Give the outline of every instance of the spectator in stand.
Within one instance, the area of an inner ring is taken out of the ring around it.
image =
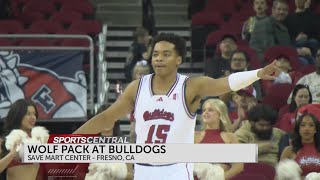
[[[320,103],[320,48],[319,48],[316,55],[316,61],[315,65],[316,67],[316,71],[306,75],[301,78],[297,83],[298,84],[305,84],[309,86],[312,97],[313,103]],[[289,98],[290,100],[291,98],[291,94]]]
[[[295,0],[295,3],[296,9],[294,13],[288,15],[288,16],[284,22],[288,29],[292,42],[295,42],[295,46],[298,47],[307,47],[311,49],[312,55],[314,55],[319,45],[318,33],[320,29],[319,28],[319,16],[315,15],[310,8],[311,2],[311,0]]]
[[[278,163],[280,156],[282,152],[283,148],[289,145],[289,139],[287,135],[281,130],[277,128],[273,128],[272,125],[276,123],[277,117],[277,112],[267,105],[259,104],[249,110],[248,115],[248,121],[243,122],[241,127],[235,133],[240,143],[253,143],[258,144],[258,162],[267,163],[274,166]]]
[[[294,89],[292,97],[289,106],[285,106],[279,110],[279,116],[278,127],[284,131],[288,133],[292,131],[295,123],[295,119],[297,112],[296,110],[304,105],[313,103],[312,102],[312,98],[311,93],[308,86],[306,85],[301,84],[297,84]]]
[[[273,57],[278,60],[276,64],[276,67],[281,70],[281,72],[278,77],[274,78],[276,79],[272,81],[261,81],[262,86],[262,90],[263,88],[265,94],[268,94],[269,92],[268,90],[275,84],[296,84],[298,81],[303,75],[303,74],[296,70],[298,69],[300,64],[298,63],[296,59],[289,59],[291,58],[284,53],[282,51],[280,55],[279,53],[279,56]],[[267,61],[269,61],[272,59],[268,60],[267,58]]]
[[[126,62],[125,73],[127,82],[131,82],[132,80],[132,71],[135,65],[138,61],[144,60],[149,61],[151,56],[151,47],[152,37],[151,37],[146,29],[142,27],[138,27],[134,33],[133,34],[134,38],[134,42],[130,45],[129,51]]]
[[[232,54],[230,63],[230,67],[229,71],[227,68],[225,71],[225,76],[227,76],[231,74],[231,73],[247,71],[250,65],[250,61],[251,61],[248,55],[245,51],[236,51]],[[252,86],[255,96],[257,99],[261,99],[261,86],[259,81],[255,81]]]
[[[300,117],[295,125],[294,129],[292,142],[290,146],[286,147],[282,153],[281,157],[281,161],[288,159],[292,159],[296,161],[299,165],[302,170],[302,180],[308,174],[312,172],[320,172],[320,123],[318,119],[312,114],[305,114]]]
[[[228,116],[228,111],[225,103],[218,99],[209,98],[204,102],[202,106],[202,110],[203,130],[195,132],[195,143],[239,143],[236,136],[231,132],[231,124],[230,120]],[[243,169],[243,163],[230,163],[226,164],[221,164],[221,166],[225,171],[225,179],[229,179],[235,176],[240,173]]]
[[[308,47],[302,47],[304,46],[300,47],[298,45],[297,50],[297,51],[299,58],[298,58],[300,62],[304,65],[314,64],[315,62],[315,60],[313,56],[310,48]]]
[[[233,35],[227,34],[225,35],[224,35],[220,43],[219,44],[219,51],[215,51],[218,52],[215,56],[212,61],[209,61],[208,67],[205,68],[206,71],[205,74],[210,77],[215,78],[219,78],[225,75],[225,71],[230,69],[230,62],[232,54],[237,50],[236,38]]]
[[[295,71],[298,67],[297,66],[298,64],[294,62],[296,60],[290,60],[288,56],[284,55],[279,55],[276,59],[278,60],[276,64],[276,68],[277,66],[281,71],[281,72],[277,78],[273,81],[273,83],[278,84],[287,83],[292,84],[296,84],[296,83],[302,76],[301,72]]]
[[[251,37],[249,43],[250,47],[256,51],[259,59],[263,62],[264,61],[263,56],[265,50],[275,45],[291,45],[290,37],[289,36],[288,29],[282,23],[288,14],[288,6],[285,0],[274,0],[273,3],[272,9],[272,13],[270,17],[266,17],[260,20],[255,23],[255,27],[251,34]]]
[[[243,121],[247,119],[248,111],[253,107],[257,105],[257,100],[252,91],[253,88],[244,88],[246,89],[242,89],[236,92],[231,95],[232,100],[230,101],[229,102],[229,116],[231,120],[232,124],[232,129],[231,127],[232,132],[234,132],[240,128],[242,124]]]
[[[261,20],[267,18],[267,1],[265,0],[254,0],[253,3],[253,8],[256,14],[257,15],[249,17],[249,19],[245,21],[245,22],[242,29],[242,39],[249,41],[251,38],[251,34],[254,30],[256,26],[256,23]]]

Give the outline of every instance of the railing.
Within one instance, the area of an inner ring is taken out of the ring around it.
[[[107,25],[103,25],[103,27],[102,32],[101,32],[98,37],[99,41],[99,50],[97,54],[97,58],[99,66],[97,68],[98,71],[97,76],[97,101],[94,106],[95,112],[96,113],[98,109],[101,105],[106,104],[108,103],[109,93],[109,88],[110,84],[108,80],[107,79],[108,74],[107,71],[107,63],[105,60],[105,53],[107,30]]]

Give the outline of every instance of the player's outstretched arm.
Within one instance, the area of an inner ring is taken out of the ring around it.
[[[276,60],[270,64],[260,69],[242,72],[234,73],[227,77],[219,78],[220,79],[215,79],[208,77],[203,76],[199,77],[191,78],[189,84],[195,89],[199,96],[203,97],[204,96],[218,96],[227,93],[231,91],[236,91],[241,89],[250,85],[254,82],[260,79],[267,80],[274,80],[276,76],[280,73],[279,69],[275,66]]]
[[[132,81],[127,87],[123,93],[116,102],[112,104],[109,108],[95,116],[89,120],[73,133],[76,134],[96,134],[101,132],[102,130],[107,129],[112,129],[116,121],[125,116],[130,112],[133,110],[135,98],[139,81]]]

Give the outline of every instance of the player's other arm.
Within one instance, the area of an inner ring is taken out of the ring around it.
[[[241,89],[250,85],[254,82],[260,79],[269,80],[273,80],[276,74],[277,76],[279,72],[278,70],[275,66],[276,61],[274,61],[274,62],[268,65],[261,69],[254,70],[242,72],[234,73],[227,77],[219,78],[220,79],[215,79],[208,77],[203,76],[191,78],[190,80],[190,84],[192,84],[192,88],[195,88],[198,95],[202,97],[205,96],[218,96],[227,93],[231,91],[236,91]]]
[[[139,81],[138,82],[137,80],[130,83],[123,93],[116,102],[112,104],[109,108],[95,116],[89,120],[73,133],[76,134],[96,134],[101,132],[102,130],[107,129],[112,129],[114,125],[115,122],[126,115],[133,110],[136,93]]]

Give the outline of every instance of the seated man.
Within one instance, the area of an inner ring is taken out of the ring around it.
[[[235,133],[240,143],[254,143],[258,144],[258,161],[263,163],[267,163],[271,165],[275,166],[279,160],[281,154],[284,147],[288,146],[289,144],[288,136],[281,130],[277,128],[273,128],[272,125],[276,123],[277,117],[277,112],[267,105],[262,104],[258,104],[250,109],[248,113],[248,120],[250,121],[243,122],[241,127]]]
[[[206,75],[213,78],[219,78],[225,75],[225,71],[229,70],[230,68],[230,62],[232,54],[238,49],[236,42],[236,38],[233,35],[227,34],[222,37],[221,43],[220,41],[219,45],[219,49],[218,52],[211,61],[209,61],[207,66],[205,68],[205,75]]]

